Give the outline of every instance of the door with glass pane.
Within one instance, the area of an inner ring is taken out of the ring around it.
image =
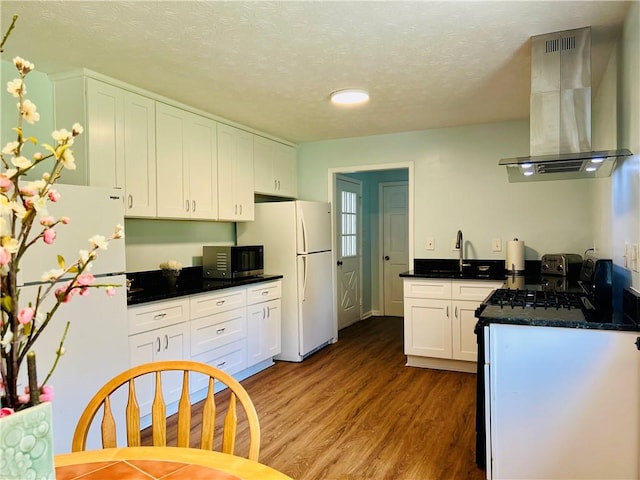
[[[362,184],[357,180],[342,176],[336,176],[335,216],[336,226],[336,243],[337,273],[338,329],[343,328],[361,319],[361,293],[362,289],[361,280],[361,212]]]

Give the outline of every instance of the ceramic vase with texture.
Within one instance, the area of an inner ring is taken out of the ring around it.
[[[177,280],[180,274],[180,271],[176,270],[162,270],[162,273],[164,278],[168,285],[170,290],[175,290],[177,284]]]
[[[5,480],[55,480],[55,474],[53,448],[52,405],[48,401],[35,406],[27,408],[8,416],[0,418],[0,479]]]

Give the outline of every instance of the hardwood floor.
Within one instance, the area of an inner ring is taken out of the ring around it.
[[[278,362],[272,367],[242,382],[254,402],[260,419],[262,435],[260,461],[285,473],[297,480],[365,480],[390,479],[397,480],[484,479],[484,473],[475,466],[475,375],[470,374],[406,367],[403,352],[402,318],[386,317],[373,317],[340,331],[338,342],[321,350],[301,363]],[[245,432],[239,432],[238,447],[247,442]]]

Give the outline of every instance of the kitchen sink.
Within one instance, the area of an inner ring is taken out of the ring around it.
[[[414,262],[414,273],[423,276],[437,278],[496,279],[505,278],[505,267],[504,260],[465,260],[461,271],[458,259],[416,259]]]

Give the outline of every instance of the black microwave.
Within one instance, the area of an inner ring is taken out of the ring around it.
[[[262,276],[264,272],[264,247],[261,245],[254,245],[250,246],[203,246],[203,275],[206,278],[225,279],[231,279]]]

